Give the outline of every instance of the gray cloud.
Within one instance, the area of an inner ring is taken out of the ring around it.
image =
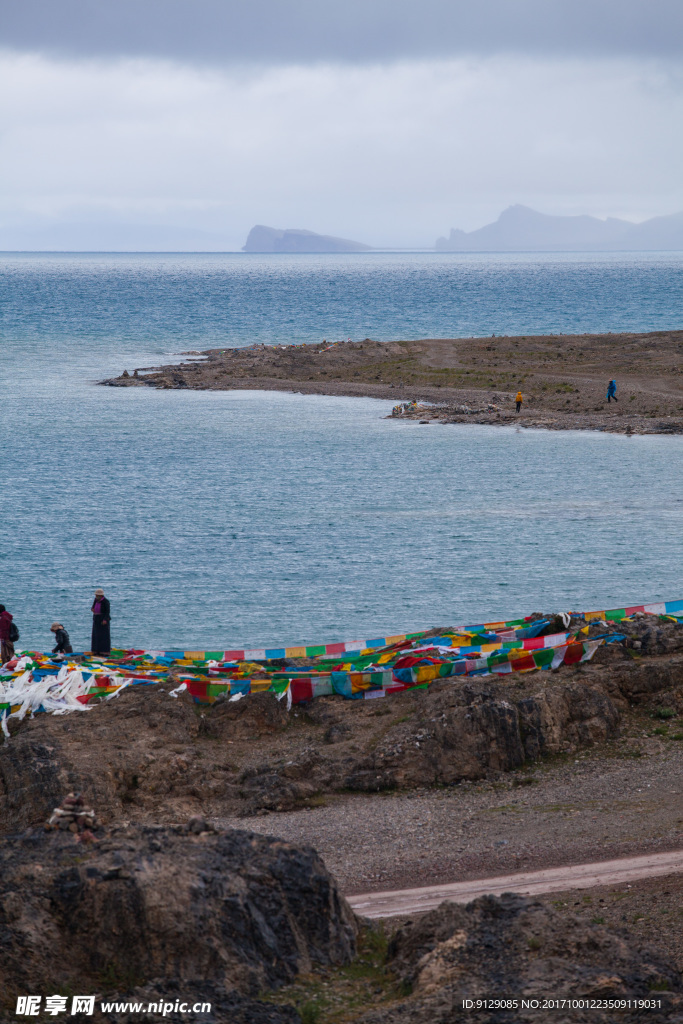
[[[246,62],[281,63],[323,61],[362,62],[508,52],[572,55],[627,55],[670,56],[683,50],[683,4],[678,0],[19,0],[2,0],[0,7],[0,44],[8,48],[71,56],[146,56],[204,63]]]

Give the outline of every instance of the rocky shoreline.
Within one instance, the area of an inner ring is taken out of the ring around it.
[[[426,422],[514,425],[535,429],[595,430],[627,434],[683,434],[683,330],[642,334],[558,335],[378,342],[369,339],[314,345],[256,345],[239,349],[214,349],[184,354],[191,358],[170,366],[139,368],[99,383],[110,387],[149,387],[167,390],[217,390],[250,389],[389,399],[404,407],[413,401],[423,407],[401,411],[401,417]],[[606,403],[606,385],[613,376],[618,381],[618,402]],[[515,413],[515,394],[521,388],[525,399],[520,414]]]

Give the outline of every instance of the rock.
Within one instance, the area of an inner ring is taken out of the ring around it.
[[[197,1019],[208,1024],[301,1024],[301,1017],[294,1007],[286,1005],[275,1005],[242,995],[235,990],[227,991],[221,986],[208,982],[200,982],[193,985],[191,994],[192,1004],[203,1003],[211,1005],[211,1015],[200,1014]],[[126,994],[126,1002],[140,1002],[146,1005],[155,1003],[166,1007],[163,1013],[163,1020],[175,1024],[188,1024],[188,1013],[176,1012],[168,1007],[187,1001],[188,993],[186,988],[173,981],[145,985]],[[156,1013],[142,1017],[137,1013],[123,1013],[117,1011],[93,1019],[94,1024],[140,1024],[155,1024],[161,1017]]]
[[[584,685],[568,685],[560,688],[548,689],[536,695],[519,701],[517,705],[520,717],[520,727],[526,758],[537,759],[540,755],[557,753],[569,747],[590,746],[618,736],[620,716],[616,707],[607,695]]]
[[[500,897],[484,896],[465,906],[449,903],[401,926],[389,945],[389,962],[398,979],[413,992],[410,998],[383,1010],[374,1011],[362,1017],[362,1024],[447,1024],[460,1019],[464,999],[517,999],[517,1010],[504,1012],[497,1008],[477,1010],[476,1019],[483,1024],[496,1024],[505,1020],[517,1022],[596,1022],[612,1024],[616,1012],[605,1007],[545,1010],[533,1007],[533,1000],[551,999],[661,999],[663,1010],[646,1010],[648,1021],[679,1020],[683,1010],[683,982],[679,971],[652,950],[639,948],[633,938],[598,924],[589,924],[570,913],[557,911],[539,902],[509,893]],[[644,1010],[618,1013],[619,1021],[641,1022]],[[521,999],[532,1001],[532,1008],[523,1009]]]
[[[683,650],[683,628],[677,623],[657,616],[644,613],[636,613],[632,620],[606,623],[599,621],[591,622],[589,628],[589,636],[607,633],[618,633],[625,634],[627,638],[626,647],[634,646],[635,641],[639,643],[641,652],[650,655],[672,654]],[[600,663],[605,654],[619,649],[616,645],[610,644],[596,652],[597,663]]]
[[[622,708],[626,708],[631,704],[641,704],[652,699],[655,695],[663,691],[674,691],[683,687],[683,655],[675,655],[671,657],[634,659],[624,652],[625,656],[620,658],[616,649],[609,664],[609,671],[594,672],[591,682],[592,687],[599,687],[607,693],[615,703],[621,703]],[[602,661],[597,667],[603,668],[606,662]]]
[[[98,842],[84,847],[69,832],[34,830],[5,839],[0,849],[0,975],[3,979],[0,1017],[14,1011],[17,996],[27,992],[98,991],[124,992],[154,983],[165,994],[171,985],[187,994],[198,992],[208,983],[227,998],[232,991],[254,1000],[261,990],[276,988],[317,966],[348,963],[355,952],[356,921],[315,850],[243,831],[196,835],[174,828],[130,827],[107,831]],[[264,1015],[255,1020],[289,1020]]]
[[[213,827],[208,824],[203,816],[199,815],[195,815],[189,819],[185,827],[185,831],[195,834],[214,831]]]
[[[44,827],[47,831],[54,829],[68,830],[75,833],[80,833],[97,828],[97,822],[94,810],[86,808],[81,794],[69,793],[62,801],[61,805],[55,808]]]
[[[18,734],[0,747],[0,830],[21,828],[45,820],[59,803],[65,790],[69,789],[68,758],[59,741],[53,735],[49,735],[49,742],[42,742],[40,732],[29,732],[23,725]],[[31,725],[38,725],[38,718]],[[56,730],[44,730],[52,734]]]
[[[617,735],[620,715],[612,700],[604,693],[579,684],[548,687],[535,696],[516,701],[502,698],[499,687],[484,688],[469,682],[460,688],[453,687],[423,695],[422,713],[417,721],[391,728],[370,755],[359,761],[346,776],[344,784],[348,789],[372,791],[419,785],[446,784],[479,779],[490,773],[509,771],[546,753],[554,753],[571,745],[590,745]]]
[[[290,717],[285,699],[278,700],[274,694],[263,692],[248,695],[248,698],[233,702],[226,700],[211,709],[211,714],[204,719],[203,728],[207,735],[222,740],[240,737],[256,737],[272,735],[286,729],[290,723]]]
[[[69,791],[82,793],[81,813],[94,808],[102,825],[122,819],[184,822],[196,815],[212,818],[303,808],[321,794],[349,789],[368,792],[455,783],[495,776],[547,755],[600,743],[618,736],[621,722],[633,705],[658,706],[683,715],[683,651],[650,655],[616,643],[600,648],[593,661],[549,672],[477,679],[457,678],[434,682],[428,690],[415,690],[382,700],[348,702],[337,696],[322,697],[288,713],[285,702],[265,692],[207,707],[196,705],[185,691],[173,700],[168,693],[176,683],[129,688],[115,699],[67,716],[37,715],[18,724],[10,740],[0,745],[0,834],[44,823]],[[681,626],[644,616],[629,625],[645,644],[678,647]],[[89,832],[96,823],[75,818],[77,826]],[[596,623],[595,632],[605,632],[605,623]]]
[[[352,728],[346,723],[332,723],[324,733],[324,739],[326,743],[333,744],[342,742],[352,735]]]
[[[144,792],[155,799],[172,791],[181,777],[178,789],[185,792],[192,787],[192,781],[183,770],[176,752],[178,747],[185,748],[199,734],[199,721],[192,699],[185,693],[173,700],[161,685],[130,688],[114,700],[96,706],[91,710],[64,716],[39,715],[24,721],[16,735],[0,747],[0,833],[44,822],[60,803],[65,792],[78,790],[89,807],[95,807],[104,823],[120,816],[126,805],[137,800],[141,792],[141,780],[145,779],[155,793]],[[158,761],[150,760],[150,749],[163,751]]]
[[[291,810],[305,806],[310,799],[326,789],[332,788],[335,781],[334,767],[312,748],[303,752],[297,759],[278,766],[267,766],[248,768],[240,778],[240,796],[244,802],[240,813],[246,816],[265,810]]]

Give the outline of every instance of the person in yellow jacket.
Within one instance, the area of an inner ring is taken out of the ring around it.
[[[517,393],[515,401],[516,401],[516,412],[518,413],[520,412],[523,400],[523,395],[520,389]]]

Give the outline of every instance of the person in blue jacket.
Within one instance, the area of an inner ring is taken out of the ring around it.
[[[607,393],[607,397],[608,405],[613,398],[615,402],[617,401],[616,392],[617,387],[616,382],[613,378],[608,384]]]

